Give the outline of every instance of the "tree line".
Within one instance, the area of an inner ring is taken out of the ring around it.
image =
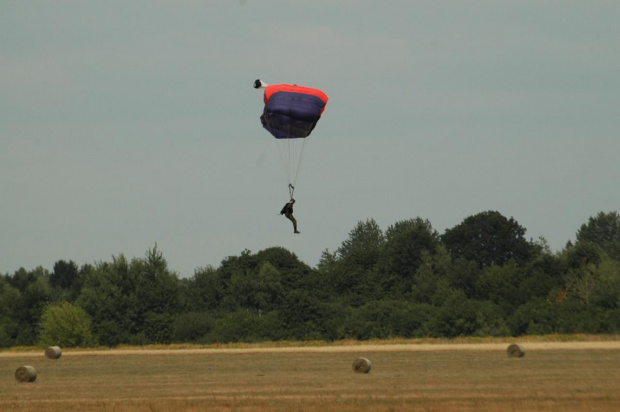
[[[247,341],[368,339],[398,337],[517,336],[528,334],[573,333],[620,333],[620,214],[600,212],[577,230],[575,243],[569,241],[561,251],[552,252],[542,237],[536,241],[525,237],[526,230],[515,220],[492,210],[468,217],[440,235],[427,220],[420,218],[398,221],[383,231],[373,219],[359,222],[335,251],[324,250],[317,268],[310,267],[285,248],[273,247],[254,253],[248,250],[224,259],[218,267],[198,267],[190,278],[180,278],[168,265],[157,245],[140,258],[127,259],[124,255],[79,267],[74,261],[58,260],[51,271],[41,267],[28,271],[22,268],[11,274],[0,275],[0,347],[40,345],[81,346],[191,342],[203,343]]]

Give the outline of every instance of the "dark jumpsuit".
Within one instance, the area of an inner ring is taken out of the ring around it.
[[[293,224],[295,233],[299,233],[297,230],[297,222],[293,215],[293,203],[289,202],[285,204],[280,213],[281,214],[285,215],[285,217],[289,219]]]

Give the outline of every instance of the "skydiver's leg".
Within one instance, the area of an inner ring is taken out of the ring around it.
[[[291,220],[293,223],[294,229],[294,233],[299,233],[297,229],[297,222],[295,218],[291,215]]]
[[[293,215],[287,215],[286,217],[293,223],[294,229],[294,233],[300,233],[297,229],[297,222]]]

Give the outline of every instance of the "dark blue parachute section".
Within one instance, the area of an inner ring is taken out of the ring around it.
[[[327,101],[327,97],[321,90],[299,86],[283,84],[279,85],[267,86],[265,92],[265,105],[261,120],[262,126],[278,139],[305,138],[310,135],[324,111]]]

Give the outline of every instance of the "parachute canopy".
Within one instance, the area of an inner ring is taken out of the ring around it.
[[[321,90],[302,86],[285,84],[264,85],[264,111],[260,118],[263,127],[271,133],[276,139],[287,139],[304,138],[309,136],[322,114],[328,101],[328,96]]]
[[[306,141],[322,114],[328,101],[327,95],[321,90],[302,86],[286,84],[268,85],[259,79],[254,82],[254,89],[264,89],[264,110],[260,118],[263,127],[275,137],[275,145],[279,152],[288,185],[290,198],[292,198],[297,178],[300,168]]]

